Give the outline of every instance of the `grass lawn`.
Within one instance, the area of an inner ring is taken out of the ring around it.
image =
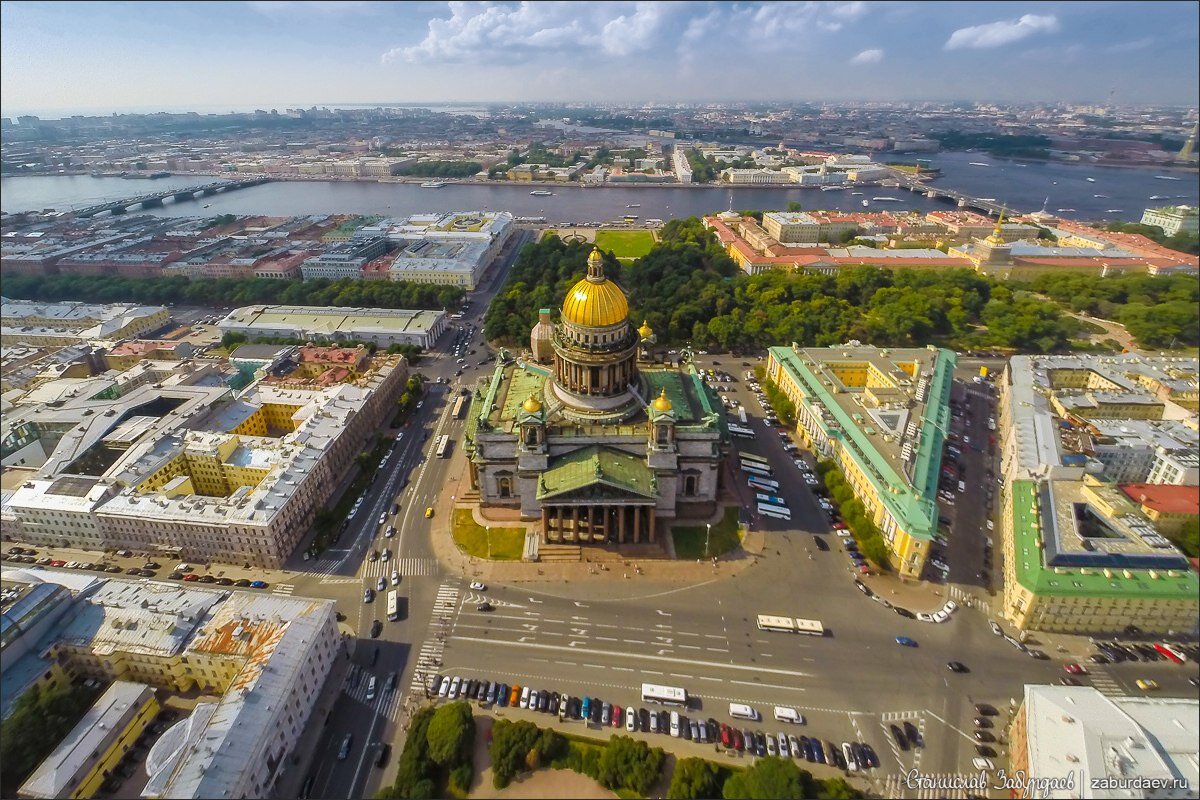
[[[639,258],[647,254],[655,243],[655,239],[652,231],[642,230],[598,230],[596,234],[596,246],[603,250],[612,252],[618,259],[630,259]]]
[[[708,553],[709,557],[718,556],[727,552],[740,545],[741,538],[738,523],[739,510],[735,507],[728,507],[725,512],[724,518],[712,527]],[[695,559],[705,557],[705,542],[707,531],[705,524],[696,526],[676,526],[672,530],[676,554],[679,559]]]
[[[461,550],[469,555],[480,558],[489,558],[489,529],[475,522],[470,509],[460,508],[453,511],[452,532],[455,543]],[[490,530],[490,559],[495,560],[520,560],[524,552],[525,531],[524,527],[504,527],[492,526]]]

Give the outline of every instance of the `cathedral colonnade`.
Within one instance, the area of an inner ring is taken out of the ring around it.
[[[657,542],[655,507],[651,504],[639,505],[549,505],[542,506],[541,521],[543,540],[549,543],[599,543],[603,542],[630,543]]]

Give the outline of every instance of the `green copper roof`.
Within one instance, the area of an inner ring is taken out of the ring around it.
[[[606,488],[650,498],[656,497],[657,489],[655,476],[642,459],[634,455],[596,445],[592,445],[551,460],[551,465],[541,476],[537,493],[538,499],[547,499],[590,487],[603,493]]]
[[[1196,599],[1200,588],[1197,576],[1189,570],[1178,570],[1174,578],[1166,570],[1130,569],[1112,569],[1107,576],[1103,569],[1094,567],[1084,569],[1076,567],[1055,568],[1044,565],[1040,543],[1040,517],[1038,483],[1032,480],[1019,480],[1012,483],[1011,500],[1013,507],[1013,545],[1016,578],[1022,586],[1040,596],[1071,596],[1130,597],[1150,599]],[[1151,577],[1152,571],[1160,577]]]

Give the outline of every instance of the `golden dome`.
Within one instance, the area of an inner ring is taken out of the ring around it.
[[[667,397],[665,387],[661,392],[659,396],[653,403],[653,407],[656,411],[663,412],[670,412],[673,407],[671,402]]]
[[[629,311],[627,299],[620,288],[604,276],[602,258],[598,250],[593,249],[588,258],[588,275],[575,284],[568,293],[563,305],[562,319],[578,326],[599,328],[617,325],[627,320]]]
[[[535,395],[530,394],[530,397],[525,400],[522,407],[527,413],[534,414],[540,412],[542,409],[542,405]]]
[[[644,321],[642,326],[638,330],[638,334],[643,339],[649,339],[653,334],[652,328],[648,325],[648,321]]]

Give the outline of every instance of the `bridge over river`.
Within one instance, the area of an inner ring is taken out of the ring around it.
[[[173,189],[112,201],[105,202],[77,209],[73,212],[76,217],[87,218],[107,212],[120,214],[133,207],[146,207],[160,205],[167,199],[171,198],[178,202],[223,192],[227,192],[258,185],[272,181],[267,177],[255,177],[250,179],[218,181],[203,185],[180,189]]]

